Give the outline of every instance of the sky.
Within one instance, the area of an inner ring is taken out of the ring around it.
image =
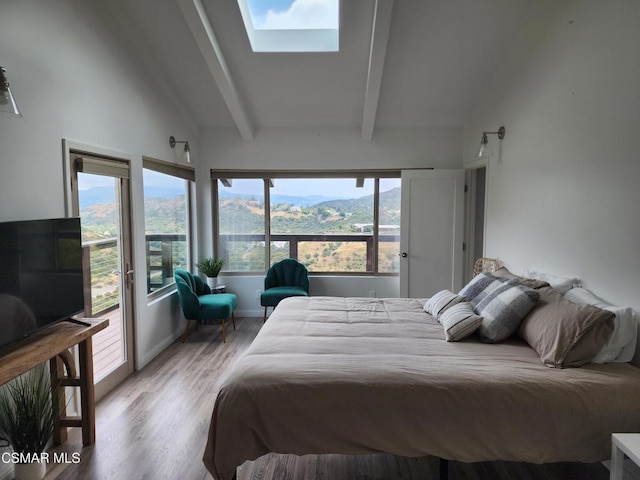
[[[365,179],[365,184],[363,188],[355,188],[355,178],[343,179],[274,179],[275,188],[272,190],[272,194],[299,196],[303,197],[315,195],[336,197],[357,198],[373,193],[373,179]],[[146,169],[145,168],[143,181],[145,186],[164,187],[175,187],[182,188],[182,180]],[[85,190],[93,187],[106,186],[114,186],[114,178],[105,176],[79,173],[79,190]],[[262,180],[248,180],[234,179],[230,192],[239,193],[254,194],[258,191],[262,192]],[[381,179],[381,192],[400,186],[400,179]]]
[[[247,0],[255,29],[337,29],[339,25],[339,0]]]

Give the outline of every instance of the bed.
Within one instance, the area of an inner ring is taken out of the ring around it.
[[[472,337],[457,343],[445,342],[441,324],[423,310],[424,299],[381,299],[322,297],[300,297],[283,300],[250,346],[224,378],[216,400],[203,461],[216,480],[234,479],[237,466],[271,452],[300,455],[332,453],[349,454],[387,453],[409,457],[430,455],[464,462],[503,460],[542,463],[563,461],[594,462],[610,458],[610,433],[640,431],[640,369],[627,363],[589,364],[580,368],[554,369],[543,366],[536,351],[515,337],[498,344],[485,344]]]

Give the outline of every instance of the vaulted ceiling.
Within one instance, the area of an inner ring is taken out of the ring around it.
[[[237,127],[244,139],[251,139],[258,129],[268,127],[356,127],[361,129],[363,138],[371,138],[376,127],[429,126],[454,126],[463,124],[510,40],[535,12],[534,2],[524,0],[342,0],[340,10],[340,51],[333,53],[254,53],[251,49],[236,0],[114,0],[108,8],[124,38],[144,64],[199,127]]]

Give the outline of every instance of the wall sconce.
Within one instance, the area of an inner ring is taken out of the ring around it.
[[[505,136],[506,131],[504,126],[501,126],[498,131],[492,132],[483,132],[479,149],[475,156],[474,160],[487,160],[493,156],[491,151],[489,148],[487,134],[496,134],[501,141]]]
[[[184,144],[184,151],[186,154],[186,160],[189,164],[190,162],[190,149],[189,142],[187,141],[177,141],[174,136],[170,136],[169,141],[169,143],[171,148],[175,148],[176,144]]]
[[[0,66],[0,113],[2,116],[17,117],[22,117],[11,91],[6,75],[6,69]]]

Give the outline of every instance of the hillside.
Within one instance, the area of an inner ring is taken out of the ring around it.
[[[327,200],[308,207],[287,201],[281,202],[272,201],[271,234],[298,234],[361,233],[355,224],[373,224],[373,194],[354,199],[341,199]],[[237,198],[221,198],[220,203],[220,225],[222,233],[264,233],[263,199],[235,197]],[[400,225],[400,187],[380,194],[380,224],[389,225]]]
[[[358,198],[350,199],[324,197],[319,203],[309,206],[303,204],[309,197],[273,197],[271,209],[271,234],[313,235],[337,234],[370,234],[373,223],[373,194]],[[364,242],[307,241],[299,243],[299,259],[308,266],[311,271],[364,271],[366,267],[366,246]],[[221,234],[264,234],[264,202],[260,197],[239,195],[220,198],[220,223]],[[184,211],[185,196],[175,195],[170,197],[159,196],[145,199],[145,233],[183,233],[185,224],[184,214],[173,215],[177,211]],[[85,241],[116,236],[116,220],[113,202],[86,205],[81,211],[83,227],[83,237]],[[229,266],[234,270],[262,270],[264,259],[264,244],[259,241],[249,242],[236,241],[229,259]],[[395,226],[384,230],[399,233],[401,194],[400,187],[380,194],[380,225]],[[397,272],[397,242],[380,243],[380,271]],[[275,241],[272,245],[272,261],[288,256],[288,243]]]

